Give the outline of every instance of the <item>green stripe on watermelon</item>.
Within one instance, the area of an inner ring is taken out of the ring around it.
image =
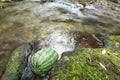
[[[48,56],[45,56],[46,58],[44,58],[44,56],[42,56],[44,59],[42,60],[42,63],[41,63],[43,65],[45,62],[49,60],[48,57],[52,57],[53,56],[53,54],[47,54]],[[49,53],[53,53],[55,51],[51,50]],[[47,58],[47,59],[46,59]]]
[[[58,59],[56,58],[50,58],[51,57],[55,57],[57,55],[51,55],[49,58],[49,62],[48,60],[47,63],[42,64],[44,68],[46,66],[53,61],[56,61]]]
[[[55,63],[56,62],[51,62],[51,66],[50,64],[48,68],[48,66],[41,68],[44,70],[42,71],[47,70],[51,69],[52,68]],[[56,59],[56,61],[57,61],[57,60]],[[50,68],[50,67],[51,67],[51,68]]]
[[[34,65],[32,65],[34,68],[39,66],[36,65],[40,62],[37,62],[40,60],[34,61],[32,59],[34,58],[41,59],[42,61],[41,57],[38,56],[43,56],[41,55],[45,54],[45,49],[43,49],[41,50],[35,53],[37,54],[35,56],[34,54],[31,60],[32,60],[32,63]],[[50,48],[48,48],[47,51],[48,53],[50,50]],[[38,54],[41,53],[43,54]]]
[[[45,59],[46,56],[44,55],[45,54],[47,55],[49,53],[49,51],[51,51],[50,48],[46,50],[47,52],[45,52],[45,50],[43,50],[44,51],[44,53],[41,55],[41,57],[39,57],[39,59],[37,60],[37,63],[38,65],[36,67],[38,67],[42,65],[42,61],[46,61],[46,60],[42,60]],[[41,62],[40,61],[41,61]],[[39,65],[40,64],[40,65]]]
[[[55,62],[49,61],[48,63],[50,63],[49,67],[50,66],[52,66],[56,61]],[[47,65],[43,65],[42,69],[44,69],[48,67],[48,64]]]
[[[51,67],[53,67],[55,63],[52,62],[51,65],[47,66],[41,69],[44,71],[47,70],[47,71],[51,69],[53,68]]]
[[[47,69],[48,72],[51,68],[52,70],[53,65],[54,67],[55,62],[51,62],[51,65],[47,66],[43,68],[42,69],[44,73]],[[57,60],[56,59],[56,61],[57,61]]]
[[[50,57],[55,57],[54,56],[54,54],[48,54],[48,57],[45,57],[48,59],[44,59],[42,64],[40,64],[44,66],[41,68],[48,67],[48,65],[47,67],[48,63],[51,63]],[[52,50],[48,53],[52,53],[56,51]],[[43,65],[46,63],[45,62],[49,62],[45,65],[47,66]],[[55,58],[53,58],[53,59],[54,59]]]

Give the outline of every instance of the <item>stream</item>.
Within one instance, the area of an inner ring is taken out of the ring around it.
[[[44,3],[32,2],[26,1],[18,2],[13,6],[2,9],[0,9],[0,60],[0,76],[2,75],[5,69],[6,64],[8,61],[11,54],[10,54],[14,49],[22,44],[29,43],[30,43],[34,41],[39,41],[39,45],[43,47],[50,47],[57,51],[59,55],[59,60],[61,57],[63,52],[72,51],[76,49],[83,48],[98,48],[107,47],[107,42],[106,37],[109,35],[120,35],[120,4],[117,4],[109,1],[103,0],[97,0],[96,2],[90,3],[86,3],[86,5],[83,5],[78,2],[74,1],[73,2],[61,0],[57,1]]]

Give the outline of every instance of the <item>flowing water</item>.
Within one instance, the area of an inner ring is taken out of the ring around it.
[[[96,2],[91,4],[88,4],[85,6],[81,4],[77,3],[73,3],[65,1],[59,0],[61,1],[49,2],[43,4],[31,2],[22,2],[18,3],[14,6],[10,7],[0,10],[0,45],[1,43],[0,50],[0,75],[2,74],[5,68],[5,66],[11,54],[10,54],[12,50],[16,48],[18,46],[25,43],[29,43],[33,41],[39,41],[39,45],[43,46],[44,47],[50,47],[56,50],[59,54],[59,59],[63,53],[67,51],[71,51],[76,49],[85,47],[86,48],[91,47],[89,48],[107,47],[107,43],[106,36],[113,34],[115,34],[120,35],[120,8],[119,4],[114,4],[116,3],[109,2],[102,0]]]

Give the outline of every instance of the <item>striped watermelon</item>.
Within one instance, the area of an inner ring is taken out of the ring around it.
[[[46,48],[42,49],[37,52],[31,57],[30,62],[30,67],[33,72],[38,75],[44,74],[45,73],[49,71],[53,66],[58,59],[58,55],[56,51],[50,48]]]

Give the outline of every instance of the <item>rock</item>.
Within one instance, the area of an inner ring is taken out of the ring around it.
[[[80,49],[73,52],[74,54],[67,56],[67,55],[63,57],[63,58],[59,60],[55,67],[52,69],[50,77],[50,80],[100,80],[98,79],[105,80],[120,80],[120,50],[111,48],[105,48],[106,52],[106,54],[102,54],[102,52],[103,48],[99,49],[92,49],[88,48],[86,49]],[[115,53],[119,55],[115,56],[117,55],[111,55]],[[110,53],[112,54],[107,54]]]
[[[9,61],[8,62],[7,67],[6,65],[6,69],[0,80],[18,80],[19,79],[21,74],[22,74],[23,70],[24,70],[25,64],[24,59],[25,61],[24,57],[25,59],[25,54],[26,48],[29,46],[25,44],[26,45],[23,45],[17,48],[13,51]]]

